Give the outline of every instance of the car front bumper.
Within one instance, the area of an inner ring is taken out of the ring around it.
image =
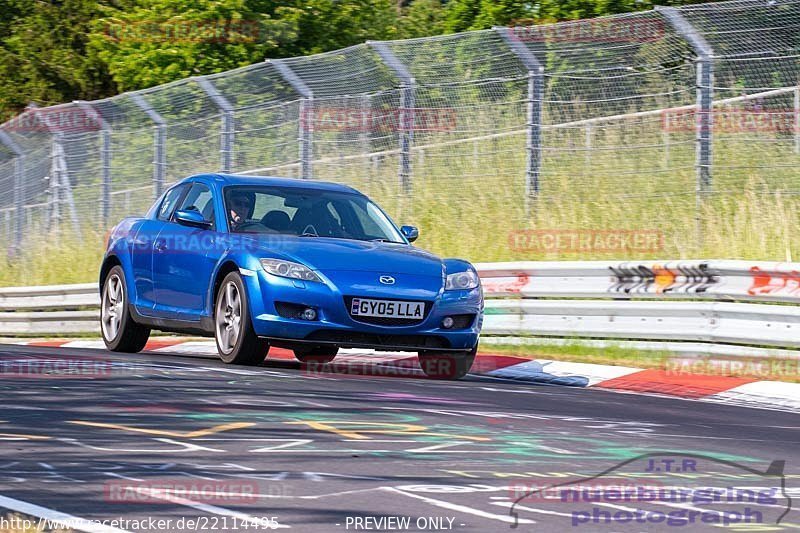
[[[374,277],[355,274],[348,276],[338,276],[335,284],[329,277],[323,276],[325,283],[305,282],[275,276],[254,269],[243,276],[249,297],[250,313],[256,335],[270,339],[275,346],[291,346],[306,343],[397,351],[470,351],[476,346],[483,319],[483,299],[480,287],[470,290],[443,291],[441,279],[397,275],[398,286],[386,287],[364,282],[362,278]],[[346,296],[395,300],[427,301],[425,319],[410,325],[378,325],[355,320],[350,314],[346,304]],[[317,320],[307,320],[282,316],[277,309],[275,301],[313,308],[317,313]],[[467,327],[447,329],[441,325],[446,316],[473,315],[474,319]]]

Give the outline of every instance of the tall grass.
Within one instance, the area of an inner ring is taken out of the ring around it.
[[[20,286],[76,283],[96,281],[99,273],[99,267],[103,253],[104,234],[96,231],[84,231],[82,239],[78,239],[69,232],[55,232],[26,238],[17,253],[0,256],[0,286]]]
[[[720,137],[715,141],[713,179],[708,191],[697,195],[692,133],[664,134],[658,122],[616,124],[595,132],[590,150],[586,148],[584,131],[551,132],[545,138],[538,196],[526,196],[524,135],[413,150],[411,187],[405,189],[398,178],[398,154],[339,160],[324,152],[322,143],[315,156],[329,158],[314,165],[314,177],[349,184],[365,192],[385,207],[397,222],[418,225],[422,234],[416,245],[444,256],[462,257],[472,261],[719,258],[785,261],[800,257],[800,177],[800,156],[793,151],[792,139],[770,134]],[[81,239],[71,234],[68,220],[60,224],[61,231],[49,231],[31,224],[20,251],[12,257],[0,257],[0,285],[9,286],[95,281],[99,267],[105,232],[96,215],[81,217]],[[608,231],[651,230],[663,234],[663,248],[650,251],[554,250],[550,251],[515,249],[510,245],[510,234],[525,229],[572,229]],[[137,209],[145,210],[147,191],[132,199]],[[113,213],[123,212],[115,203]]]

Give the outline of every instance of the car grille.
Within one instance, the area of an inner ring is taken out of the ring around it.
[[[424,302],[425,305],[422,319],[408,319],[388,317],[373,317],[353,316],[350,311],[352,308],[352,301],[355,296],[344,296],[345,305],[349,315],[354,321],[374,325],[393,327],[402,326],[410,326],[417,325],[423,322],[432,308],[432,302]],[[414,301],[418,302],[420,300],[405,300],[392,298],[393,301]],[[379,299],[381,298],[359,297],[364,298]]]
[[[446,338],[434,335],[389,335],[322,329],[311,332],[304,340],[336,343],[342,346],[355,345],[355,346],[388,347],[430,348],[431,349],[452,347]]]

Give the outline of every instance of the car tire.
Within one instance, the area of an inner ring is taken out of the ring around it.
[[[296,359],[303,363],[324,364],[332,362],[340,349],[336,346],[315,345],[307,347],[297,348],[293,350]]]
[[[121,266],[117,265],[109,271],[104,281],[101,296],[100,324],[102,337],[107,349],[117,352],[134,353],[141,351],[148,341],[151,329],[135,322],[130,312],[129,303],[124,272]]]
[[[449,380],[455,380],[463,378],[471,368],[477,353],[477,345],[471,352],[420,352],[418,356],[420,366],[427,377],[432,379]]]
[[[240,274],[235,271],[226,275],[219,287],[215,300],[214,325],[215,338],[219,357],[224,363],[253,366],[260,364],[266,357],[269,347],[269,342],[257,336],[252,325],[247,294]]]

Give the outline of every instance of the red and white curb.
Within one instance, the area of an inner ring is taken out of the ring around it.
[[[777,381],[760,381],[752,378],[672,372],[661,369],[652,369],[522,358],[514,356],[480,353],[472,367],[472,374],[519,381],[577,387],[586,387],[632,393],[647,393],[702,401],[781,410],[800,411],[800,384]],[[378,352],[360,349],[343,349],[333,363],[322,370],[337,373],[353,373],[372,376],[388,376],[423,377],[416,355],[405,352]],[[214,341],[188,341],[180,338],[158,337],[148,341],[145,351],[155,352],[215,356],[217,352]],[[16,342],[23,345],[74,348],[105,349],[102,340],[48,340]],[[271,348],[268,359],[279,360],[295,360],[291,350]]]

